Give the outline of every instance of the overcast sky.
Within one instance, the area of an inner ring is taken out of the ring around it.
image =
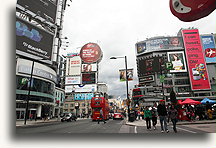
[[[144,0],[92,0],[73,0],[73,2],[68,1],[69,7],[66,8],[63,27],[63,36],[69,37],[69,47],[66,52],[78,52],[83,45],[90,42],[98,43],[103,52],[103,58],[99,65],[99,80],[108,83],[109,95],[123,96],[126,92],[125,82],[119,82],[119,69],[125,68],[124,59],[110,60],[110,56],[127,56],[128,60],[128,68],[135,68],[135,74],[134,72],[135,79],[133,82],[129,82],[129,87],[132,88],[134,84],[138,84],[136,67],[135,42],[145,40],[146,38],[158,36],[168,36],[177,35],[177,32],[182,28],[194,27],[199,29],[199,32],[203,34],[208,33],[216,33],[216,20],[215,22],[216,10],[208,16],[199,20],[192,22],[183,22],[174,16],[172,14],[169,8],[169,0],[164,1]]]

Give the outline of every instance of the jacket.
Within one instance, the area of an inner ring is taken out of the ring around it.
[[[144,113],[144,117],[147,118],[152,118],[152,114],[150,110],[145,110]]]
[[[158,115],[161,116],[167,116],[167,112],[166,107],[167,106],[159,104],[157,108]]]

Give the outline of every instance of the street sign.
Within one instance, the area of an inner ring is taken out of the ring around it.
[[[170,70],[174,67],[173,66],[171,62],[167,62],[166,65],[166,69]]]

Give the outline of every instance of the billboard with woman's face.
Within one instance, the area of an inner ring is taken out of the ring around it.
[[[172,65],[172,69],[170,70],[171,74],[173,72],[187,72],[186,64],[185,60],[185,56],[183,51],[179,51],[177,52],[170,52],[166,53],[168,54],[168,60]]]

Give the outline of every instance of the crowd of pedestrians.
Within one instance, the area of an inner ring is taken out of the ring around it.
[[[207,102],[206,106],[202,105],[188,105],[188,104],[183,106],[176,104],[171,104],[165,105],[165,101],[164,100],[160,100],[159,105],[154,104],[153,106],[147,106],[143,109],[136,112],[136,117],[134,117],[138,120],[142,119],[145,120],[147,130],[156,130],[157,121],[159,118],[160,124],[160,129],[162,133],[166,132],[169,133],[168,126],[170,122],[171,122],[173,129],[174,132],[177,133],[176,123],[179,121],[184,120],[191,121],[209,119],[209,120],[213,119],[212,114],[212,106],[211,104]]]

